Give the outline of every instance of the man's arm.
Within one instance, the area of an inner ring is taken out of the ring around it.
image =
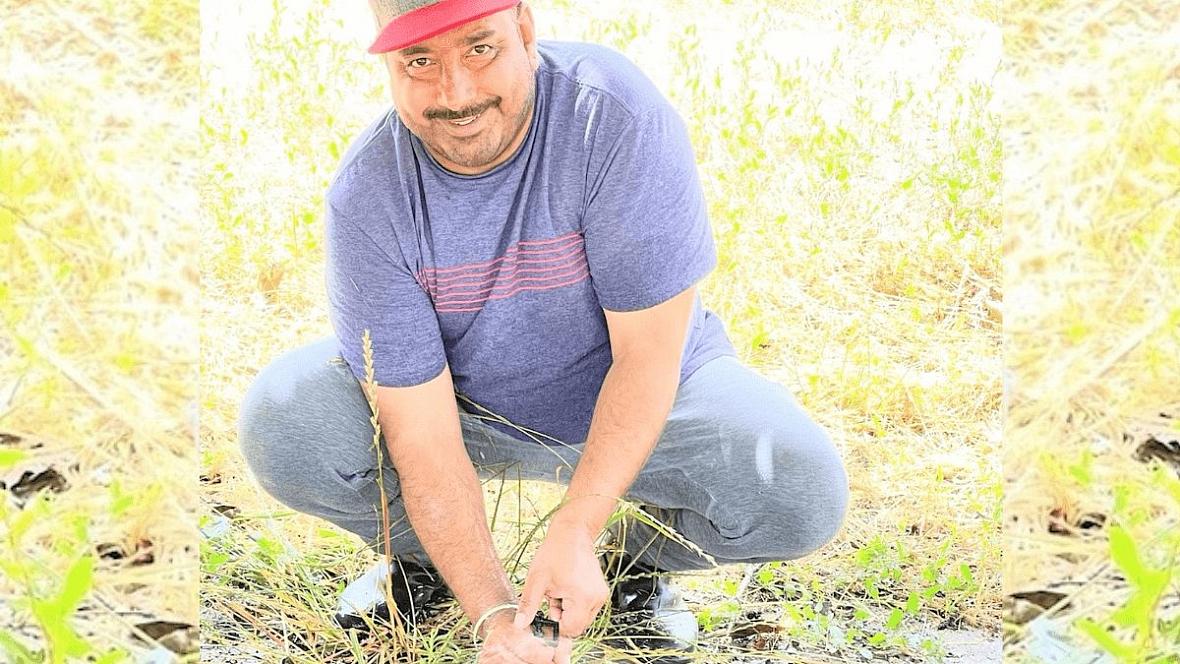
[[[438,569],[473,624],[487,608],[515,600],[515,592],[504,571],[493,544],[486,518],[482,488],[464,446],[449,367],[444,367],[440,375],[421,385],[403,388],[377,387],[378,416],[393,466],[397,471],[407,514],[415,532],[434,566]]]
[[[690,287],[678,295],[652,308],[630,312],[606,311],[613,361],[605,377],[593,414],[587,440],[562,505],[552,519],[545,540],[532,563],[515,623],[519,627],[531,620],[544,597],[550,597],[551,614],[560,622],[563,636],[579,636],[590,624],[609,594],[593,549],[594,541],[647,460],[655,446],[674,401],[679,381],[682,354],[695,296],[695,287]]]
[[[599,394],[584,449],[565,496],[562,507],[554,518],[554,526],[582,529],[594,539],[605,525],[652,452],[672,407],[679,382],[682,354],[696,290],[693,286],[664,303],[644,310],[629,312],[606,312],[613,359]]]

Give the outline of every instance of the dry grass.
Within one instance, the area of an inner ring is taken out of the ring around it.
[[[1149,564],[1167,566],[1177,544],[1178,498],[1168,470],[1153,473],[1134,454],[1146,435],[1137,423],[1154,419],[1158,430],[1180,434],[1160,413],[1180,416],[1180,189],[1180,3],[1166,2],[1023,2],[1005,7],[1005,69],[1002,80],[1005,141],[1005,337],[1008,409],[1004,454],[1006,513],[1004,576],[1007,593],[1051,589],[1067,598],[1052,620],[1065,624],[1086,616],[1101,622],[1128,594],[1128,583],[1111,564],[1106,529],[1077,530],[1082,517],[1097,514],[1127,530]],[[1031,658],[1025,618],[1010,613],[1014,656]],[[1157,657],[1167,647],[1156,637]]]
[[[135,652],[151,646],[134,638],[173,632],[165,641],[173,649],[195,652],[196,608],[195,484],[198,273],[195,261],[196,199],[191,180],[196,153],[197,22],[195,4],[88,0],[68,3],[1,1],[0,6],[0,230],[3,252],[0,281],[0,431],[21,436],[21,441],[5,440],[3,450],[20,449],[29,455],[6,471],[4,500],[11,501],[13,484],[23,473],[55,469],[68,485],[46,502],[29,501],[24,510],[39,510],[18,542],[8,527],[19,520],[17,503],[10,502],[0,553],[6,572],[0,579],[0,626],[34,649],[41,638],[24,600],[54,596],[70,564],[88,556],[95,561],[93,589],[77,611],[76,627],[99,652],[115,648]],[[179,631],[148,624],[154,621],[178,622]]]

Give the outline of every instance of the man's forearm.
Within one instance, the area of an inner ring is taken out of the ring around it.
[[[516,594],[507,578],[493,544],[486,518],[483,493],[472,464],[460,445],[454,446],[459,453],[448,449],[452,445],[439,445],[440,453],[419,456],[411,463],[402,463],[398,473],[406,511],[415,532],[434,566],[438,569],[469,619],[474,623],[484,610],[498,604],[514,601]]]
[[[617,500],[626,493],[653,450],[673,404],[679,380],[679,363],[663,365],[642,360],[624,360],[613,363],[605,378],[596,404],[584,450],[567,490],[564,505],[554,519],[554,523],[580,528],[596,537],[617,507]]]

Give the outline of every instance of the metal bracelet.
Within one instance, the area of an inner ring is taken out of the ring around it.
[[[472,627],[472,636],[474,642],[480,642],[479,630],[482,625],[492,614],[505,609],[518,609],[517,603],[504,603],[492,607],[486,610],[482,614]]]

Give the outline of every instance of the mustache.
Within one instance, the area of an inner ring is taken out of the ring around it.
[[[502,102],[501,98],[495,97],[487,102],[458,111],[453,111],[446,109],[428,109],[424,112],[424,116],[430,120],[436,119],[445,120],[458,120],[467,117],[476,115],[485,111],[490,108],[497,106]]]

